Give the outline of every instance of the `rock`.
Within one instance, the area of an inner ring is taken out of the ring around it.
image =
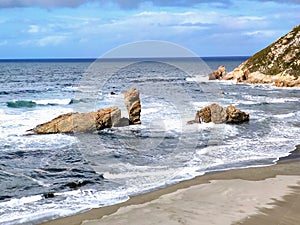
[[[130,124],[141,124],[140,116],[141,110],[141,106],[140,102],[139,91],[136,89],[131,89],[127,91],[126,91],[124,95],[124,99],[125,105],[128,111]]]
[[[243,112],[235,107],[236,106],[231,105],[226,108],[226,115],[227,113],[226,122],[229,123],[241,123],[247,121],[249,121],[249,114],[244,112]]]
[[[79,180],[77,181],[69,182],[65,185],[68,187],[72,189],[77,189],[88,184],[92,183],[92,182],[85,180]]]
[[[44,193],[43,196],[45,198],[54,198],[55,196],[56,195],[52,192],[46,192],[48,193]]]
[[[218,67],[218,71],[220,72],[221,76],[221,77],[225,75],[226,75],[226,67],[223,65],[222,65]]]
[[[222,79],[224,78],[222,77],[226,75],[226,70],[225,66],[221,65],[222,66],[219,66],[217,70],[214,71],[207,76],[209,76],[209,80]]]
[[[222,123],[241,123],[247,121],[249,121],[249,114],[243,112],[232,105],[229,106],[225,109],[221,106],[215,103],[213,103],[203,108],[196,113],[195,120],[193,121],[189,121],[188,124],[191,124],[195,122],[199,123],[203,122],[207,123],[212,122],[217,124]]]
[[[294,28],[286,35],[276,40],[275,42],[264,49],[258,52],[240,65],[232,72],[223,77],[223,79],[228,80],[235,80],[238,82],[254,84],[255,83],[262,83],[264,84],[269,83],[279,87],[300,87],[300,62],[298,63],[300,56],[300,24]]]
[[[110,108],[98,110],[97,112],[81,113],[70,113],[61,115],[50,121],[39,125],[28,131],[34,134],[42,134],[63,133],[86,132],[90,132],[103,129],[112,127],[113,125],[118,123],[121,117],[121,110],[116,107],[110,107]]]
[[[129,115],[129,119],[125,118],[121,118],[121,110],[115,106],[105,109],[101,109],[96,112],[80,113],[69,113],[61,115],[48,122],[41,124],[30,130],[28,130],[26,135],[39,134],[67,133],[82,132],[92,132],[97,130],[101,130],[106,128],[127,126],[133,124],[141,124],[140,118],[141,108],[139,95],[139,91],[136,89],[132,89],[125,92],[125,104]]]
[[[195,120],[196,121],[201,123],[202,121],[206,123],[212,122],[217,123],[222,123],[226,121],[226,113],[224,109],[219,105],[214,103],[210,105],[209,105],[198,111],[197,111],[196,115]]]
[[[130,122],[128,118],[122,117],[115,125],[114,123],[114,127],[120,127],[129,126],[130,124]]]

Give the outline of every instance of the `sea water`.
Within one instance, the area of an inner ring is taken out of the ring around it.
[[[164,59],[127,60],[116,59],[104,60],[96,63],[91,60],[14,60],[0,61],[0,224],[38,224],[45,221],[81,212],[92,208],[115,204],[127,200],[130,196],[149,191],[213,171],[268,165],[275,163],[279,157],[288,155],[299,142],[300,126],[300,88],[277,88],[270,85],[256,85],[236,84],[230,81],[208,81],[207,74],[220,65],[225,65],[229,72],[246,59],[245,57],[220,57],[218,58],[203,58],[205,66],[200,68],[198,59],[189,58],[181,59]],[[139,88],[142,108],[141,117],[142,124],[128,127],[106,129],[98,132],[90,133],[37,135],[26,136],[26,131],[65,113],[78,111],[87,112],[115,105],[121,108],[123,116],[127,116],[123,98],[124,91],[130,88]],[[187,121],[194,119],[197,110],[213,102],[226,106],[232,104],[250,114],[250,121],[239,125],[219,124],[197,124],[187,125]],[[50,192],[55,194],[52,199],[46,195]]]

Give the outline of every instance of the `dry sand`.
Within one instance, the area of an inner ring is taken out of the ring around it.
[[[234,170],[213,173],[198,177],[192,180],[183,182],[157,191],[133,197],[127,202],[112,206],[91,210],[85,213],[61,219],[53,220],[43,225],[54,225],[58,224],[71,225],[79,224],[90,225],[156,225],[160,224],[169,225],[217,225],[236,224],[256,225],[260,224],[267,225],[275,224],[286,225],[300,225],[300,162],[297,158],[299,155],[299,148],[294,154],[287,158],[277,165],[265,167]]]

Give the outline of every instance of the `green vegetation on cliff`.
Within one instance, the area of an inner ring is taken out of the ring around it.
[[[251,72],[255,72],[258,71],[262,73],[267,75],[288,74],[296,77],[300,77],[300,24],[294,28],[289,33],[284,36],[280,38],[275,42],[264,49],[260,51],[253,56],[244,63],[243,67]]]

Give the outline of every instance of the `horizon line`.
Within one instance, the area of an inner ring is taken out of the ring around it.
[[[163,57],[100,57],[96,58],[92,57],[81,57],[83,58],[77,57],[62,57],[36,58],[35,57],[31,58],[0,58],[0,61],[4,62],[7,61],[32,61],[36,60],[41,61],[45,61],[49,60],[50,61],[61,60],[65,60],[65,61],[69,60],[73,60],[78,61],[78,60],[89,61],[94,61],[99,59],[108,60],[115,60],[142,59],[184,59],[203,58],[233,58],[244,57],[242,58],[250,57],[252,57],[248,55],[230,55],[226,56],[198,56],[193,57],[187,56],[177,57],[179,56],[171,57],[173,56]]]

